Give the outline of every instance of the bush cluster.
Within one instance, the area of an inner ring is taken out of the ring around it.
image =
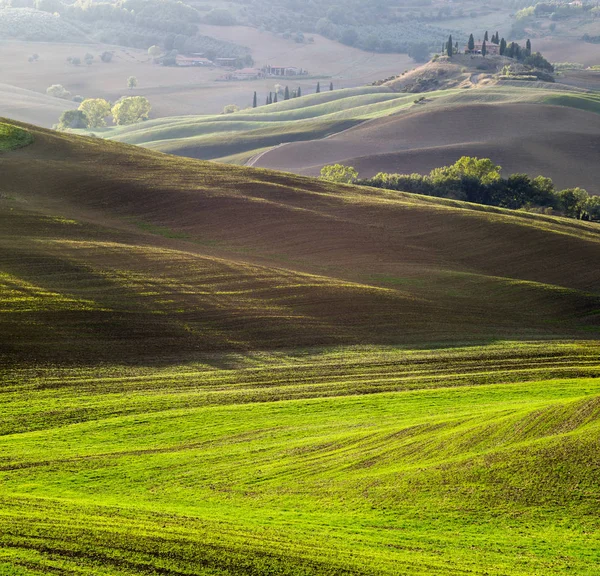
[[[352,182],[366,186],[458,200],[511,209],[524,209],[537,212],[551,213],[556,212],[565,216],[585,220],[600,221],[600,197],[591,196],[582,188],[573,188],[557,191],[551,179],[541,176],[532,178],[526,174],[513,174],[506,178],[501,177],[501,167],[496,165],[489,159],[482,159],[471,157],[462,157],[453,165],[435,169],[427,175],[415,174],[397,174],[379,173],[374,178],[358,180],[358,175],[353,168],[340,165],[324,167],[321,178],[329,180]],[[330,178],[333,173],[337,178]]]

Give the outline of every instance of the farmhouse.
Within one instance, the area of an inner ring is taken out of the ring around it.
[[[489,55],[499,55],[500,51],[499,45],[490,42],[486,42],[486,53]],[[465,54],[482,54],[483,46],[483,42],[479,41],[476,42],[473,50],[469,50],[468,46],[465,49]]]
[[[176,62],[178,66],[184,66],[189,67],[194,66],[207,67],[214,66],[214,63],[210,60],[206,58],[199,56],[194,55],[192,56],[176,55]]]
[[[268,65],[263,68],[263,72],[268,75],[273,76],[290,76],[305,75],[309,73],[301,68],[285,66],[276,66]]]
[[[235,67],[239,59],[235,58],[222,58],[220,57],[215,59],[215,61],[219,66],[228,67]]]

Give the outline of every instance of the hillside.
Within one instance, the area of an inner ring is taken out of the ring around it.
[[[583,187],[598,194],[599,173],[594,160],[597,143],[600,102],[598,92],[558,83],[554,84],[498,79],[496,61],[488,60],[494,70],[478,70],[480,58],[474,58],[472,67],[463,67],[469,58],[463,56],[461,62],[436,61],[405,74],[383,85],[323,92],[225,115],[207,116],[180,116],[155,120],[137,125],[94,130],[100,136],[173,154],[273,169],[316,176],[324,164],[339,162],[354,165],[365,178],[380,172],[428,172],[433,168],[452,163],[463,155],[489,157],[504,168],[506,174],[524,172],[533,177],[541,174],[553,178],[559,187]],[[578,84],[573,73],[563,74],[566,82]]]
[[[600,114],[561,106],[524,103],[520,104],[496,104],[482,103],[465,106],[460,104],[446,107],[424,106],[419,113],[382,119],[366,123],[324,140],[290,144],[270,151],[261,156],[256,165],[274,169],[313,175],[318,175],[323,165],[341,162],[355,167],[363,177],[369,177],[379,172],[404,173],[427,173],[437,167],[452,164],[463,155],[490,158],[504,169],[504,174],[527,173],[533,176],[541,174],[552,178],[558,186],[563,188],[580,186],[598,195],[600,173],[594,159],[600,143]]]
[[[23,576],[46,574],[350,575],[531,574],[586,574],[598,560],[598,482],[600,283],[600,226],[400,193],[331,184],[300,176],[173,157],[142,148],[10,123],[19,128],[0,132],[5,151],[0,152],[0,379],[0,573]]]

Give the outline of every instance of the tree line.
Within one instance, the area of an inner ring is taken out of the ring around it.
[[[578,187],[558,190],[550,178],[539,176],[534,178],[522,173],[513,174],[505,178],[501,176],[501,167],[494,164],[492,160],[464,156],[452,165],[434,169],[428,175],[379,173],[373,178],[361,179],[354,168],[338,164],[323,167],[320,178],[331,181],[349,183],[372,187],[464,201],[479,204],[512,209],[524,209],[536,212],[549,214],[554,213],[581,220],[600,221],[600,197],[589,195],[587,191]]]
[[[265,105],[268,105],[279,102],[280,97],[285,101],[303,96],[301,86],[296,89],[290,90],[289,86],[284,86],[276,85],[276,90],[273,92],[270,91],[266,98]],[[253,95],[253,103],[252,107],[254,108],[258,107],[258,95],[256,90]],[[322,91],[320,81],[317,84],[315,93],[319,93]],[[329,83],[329,91],[334,91],[334,86],[333,81]]]

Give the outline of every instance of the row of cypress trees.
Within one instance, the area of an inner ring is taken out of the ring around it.
[[[491,43],[499,46],[499,53],[503,56],[520,59],[529,57],[532,53],[532,47],[531,42],[528,38],[524,49],[518,44],[514,42],[508,44],[504,38],[500,38],[499,33],[497,32],[491,37]],[[451,34],[449,39],[442,49],[451,57],[458,52],[458,41],[454,44]],[[484,40],[482,46],[482,55],[485,57],[487,53],[487,47],[490,40],[488,31],[485,31]],[[473,51],[475,47],[475,42],[473,34],[470,35],[467,46],[468,50]]]
[[[301,87],[299,87],[295,90],[290,91],[289,87],[286,85],[284,92],[283,99],[286,100],[293,98],[301,97],[302,95]],[[269,92],[269,93],[266,99],[266,105],[272,104],[278,102],[278,92]],[[258,96],[256,90],[253,96],[253,108],[256,108],[258,105]],[[316,93],[321,93],[321,86],[319,81],[316,88]],[[330,82],[329,90],[332,91],[334,90],[333,82]]]

